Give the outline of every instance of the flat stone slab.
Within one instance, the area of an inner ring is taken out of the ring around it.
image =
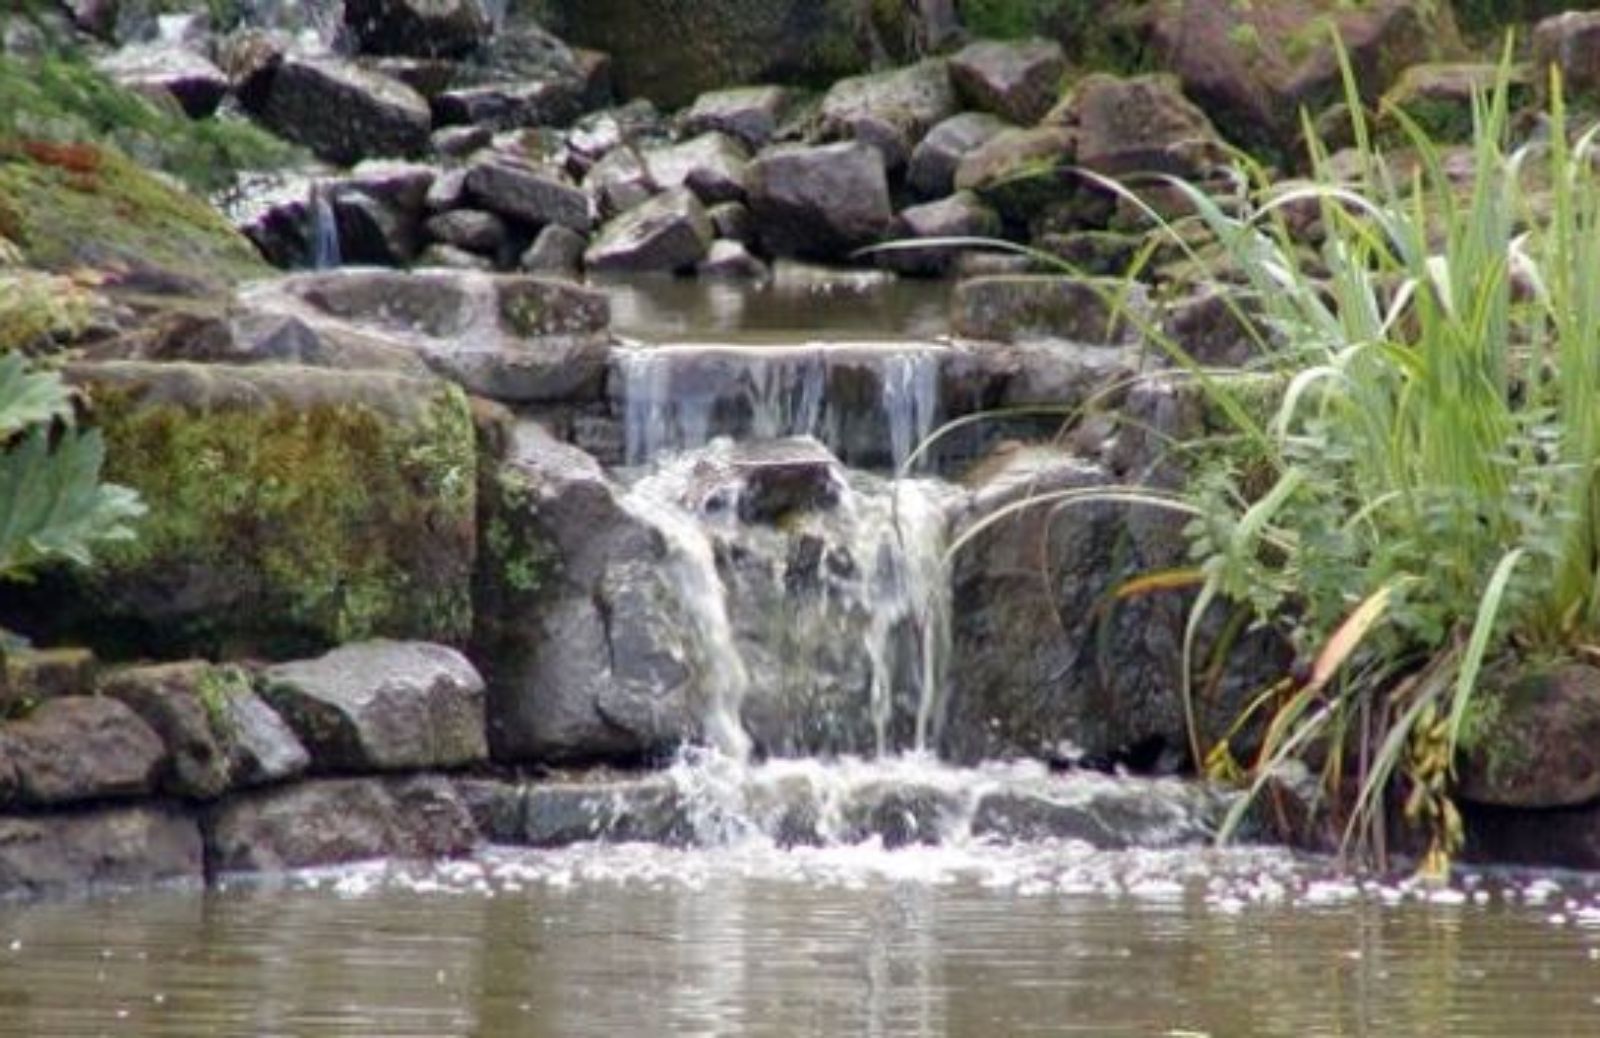
[[[263,679],[263,696],[280,712],[310,751],[315,768],[323,773],[456,767],[486,758],[484,682],[463,655],[442,645],[381,641],[344,646],[314,660],[291,662],[269,668]]]
[[[138,806],[25,817],[0,817],[0,898],[111,888],[143,888],[162,882],[186,881],[198,884],[204,880],[203,846],[199,827],[193,817],[165,806]]]

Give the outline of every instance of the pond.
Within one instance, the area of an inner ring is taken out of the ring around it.
[[[1471,876],[1444,893],[1350,882],[1277,849],[1097,852],[1065,841],[1010,848],[981,845],[885,850],[874,845],[780,851],[769,844],[702,850],[590,845],[554,852],[498,851],[438,867],[370,866],[260,885],[0,907],[0,1034],[37,1036],[234,1034],[343,1036],[794,1035],[1398,1036],[1592,1035],[1600,1028],[1600,890],[1567,880]]]

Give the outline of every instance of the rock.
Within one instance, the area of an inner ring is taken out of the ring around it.
[[[1183,350],[1194,362],[1207,367],[1242,368],[1262,353],[1265,343],[1259,338],[1269,333],[1261,327],[1259,306],[1251,301],[1245,293],[1229,293],[1224,289],[1201,289],[1195,293],[1166,304],[1162,317],[1162,333],[1171,342]],[[1160,356],[1166,360],[1175,362],[1175,358]]]
[[[239,85],[239,97],[247,111],[280,136],[303,145],[331,163],[348,165],[368,156],[421,154],[427,147],[432,118],[426,99],[402,83],[334,58],[285,54]]]
[[[422,231],[416,216],[362,192],[346,191],[335,194],[332,206],[337,232],[341,262],[396,267],[407,265],[414,259],[421,246]]]
[[[845,480],[837,459],[813,439],[802,438],[776,441],[761,441],[737,444],[726,460],[730,493],[741,521],[775,523],[794,512],[833,508],[839,503]]]
[[[431,149],[435,154],[447,158],[463,158],[490,145],[494,133],[489,126],[469,125],[448,125],[435,130],[430,139]],[[464,171],[461,175],[464,186]]]
[[[92,571],[53,571],[0,606],[0,625],[84,631],[92,644],[141,655],[208,656],[222,649],[273,656],[371,636],[415,637],[447,642],[460,639],[471,622],[467,582],[475,549],[473,486],[459,479],[474,468],[475,447],[465,401],[455,386],[373,371],[347,372],[291,367],[122,362],[76,365],[67,375],[93,402],[93,420],[108,442],[105,478],[137,489],[149,508],[137,540],[103,547]]]
[[[513,844],[520,841],[523,835],[527,784],[497,779],[468,778],[457,778],[455,783],[457,791],[470,813],[475,826],[482,837],[492,843]]]
[[[585,173],[593,164],[619,148],[637,148],[651,143],[669,140],[671,135],[666,123],[655,105],[647,99],[636,99],[623,105],[586,115],[576,122],[564,139],[569,156],[569,167],[575,176]]]
[[[702,277],[747,280],[758,282],[768,280],[771,274],[765,263],[753,255],[742,242],[719,239],[712,243],[707,255],[697,266],[697,273]]]
[[[584,251],[589,243],[582,234],[557,224],[551,224],[542,229],[522,256],[519,265],[522,270],[537,274],[541,273],[562,276],[573,276],[580,270]]]
[[[713,132],[728,134],[740,140],[750,149],[760,149],[769,143],[786,121],[797,102],[795,92],[780,86],[767,85],[733,88],[701,94],[681,118],[685,133],[695,135]]]
[[[310,767],[310,755],[286,722],[242,680],[229,668],[223,668],[225,682],[222,686],[220,724],[226,734],[233,784],[239,788],[277,783],[304,774]]]
[[[350,29],[362,51],[375,54],[435,57],[459,57],[469,52],[486,40],[493,28],[480,0],[344,0],[344,24]]]
[[[1033,129],[1001,131],[966,154],[957,165],[954,180],[956,190],[972,190],[1009,220],[1021,222],[1054,205],[1071,199],[1078,190],[1078,179],[1071,169],[1077,162],[1077,131],[1051,126],[1042,126]]]
[[[466,206],[467,202],[466,181],[468,168],[457,167],[443,171],[428,188],[424,198],[424,208],[432,214]]]
[[[1458,764],[1458,793],[1465,799],[1492,806],[1536,809],[1581,806],[1600,799],[1600,745],[1593,737],[1600,729],[1600,669],[1582,664],[1569,664],[1545,673],[1530,675],[1507,686],[1481,688],[1473,702]]]
[[[707,213],[717,237],[749,245],[754,237],[753,220],[749,209],[744,203],[728,202],[709,207]]]
[[[1553,66],[1560,70],[1564,90],[1572,97],[1593,96],[1600,93],[1600,11],[1570,10],[1538,22],[1533,31],[1532,44],[1534,59],[1533,82],[1541,86],[1546,82],[1548,69]]]
[[[686,808],[673,782],[662,778],[613,782],[557,783],[534,783],[526,786],[524,823],[518,842],[529,846],[551,848],[592,841],[617,843],[645,842],[681,846],[692,842],[693,832]]]
[[[1173,782],[1150,783],[1081,777],[1067,789],[1057,793],[1005,790],[984,794],[979,800],[972,819],[972,836],[1005,842],[1032,843],[1047,840],[1080,841],[1101,849],[1156,848],[1209,843],[1226,812],[1225,801],[1201,787]]]
[[[691,267],[705,257],[713,236],[711,223],[698,199],[688,189],[678,188],[651,199],[619,216],[604,227],[584,255],[585,266],[594,272],[647,271],[673,271]]]
[[[584,192],[549,173],[520,165],[501,157],[492,157],[474,164],[468,172],[465,185],[468,193],[483,208],[515,220],[520,220],[537,227],[555,223],[585,233],[592,225],[589,202]]]
[[[467,854],[479,839],[470,813],[453,786],[442,777],[425,775],[410,778],[321,780],[233,797],[210,810],[203,823],[208,868],[215,873],[274,872],[388,857],[429,859]]]
[[[1040,38],[1015,42],[980,41],[970,44],[951,57],[949,68],[951,79],[959,95],[970,107],[994,114],[1016,124],[1031,125],[1043,118],[1057,100],[1067,67],[1064,53],[1059,43]]]
[[[99,692],[128,706],[156,732],[166,744],[170,756],[161,784],[164,791],[173,795],[197,799],[216,799],[233,785],[225,706],[221,699],[230,683],[203,661],[130,668],[112,672],[101,684]]]
[[[1473,106],[1475,96],[1490,97],[1500,74],[1499,66],[1492,63],[1420,63],[1406,69],[1382,99],[1379,109],[1390,135],[1402,146],[1410,144],[1410,137],[1391,113],[1402,112],[1437,144],[1471,141],[1473,133]],[[1523,70],[1513,69],[1508,80],[1508,101],[1513,111],[1521,110],[1532,98],[1530,78]]]
[[[1126,79],[1106,74],[1093,74],[1077,82],[1067,104],[1067,116],[1078,128],[1077,159],[1082,166],[1112,178],[1138,173],[1167,173],[1191,179],[1226,157],[1218,135],[1203,112],[1184,97],[1174,76],[1150,75]]]
[[[43,649],[9,649],[0,654],[0,717],[17,717],[47,699],[89,694],[93,690],[97,665],[93,652],[80,648]]]
[[[970,192],[961,192],[944,199],[908,208],[899,214],[890,236],[897,241],[921,238],[998,237],[1003,230],[999,215]],[[947,272],[953,260],[963,249],[956,246],[930,246],[925,248],[897,249],[880,253],[877,258],[882,265],[903,273],[938,276]]]
[[[442,91],[432,98],[432,110],[437,123],[446,126],[476,126],[505,131],[528,127],[563,126],[572,122],[583,110],[583,102],[570,83],[547,80],[519,80],[457,87]]]
[[[1009,127],[1005,122],[991,115],[964,111],[935,125],[913,151],[907,175],[907,184],[915,194],[924,199],[940,198],[949,194],[953,188],[957,168],[964,157]]]
[[[725,86],[769,82],[822,83],[868,68],[885,44],[900,51],[892,56],[904,60],[944,39],[947,27],[940,24],[941,4],[883,3],[867,19],[858,3],[829,0],[702,0],[690,11],[671,0],[551,0],[542,11],[549,27],[564,39],[614,55],[616,87],[622,96],[645,96],[668,108],[687,105],[701,92]]]
[[[634,208],[646,201],[656,192],[656,185],[641,155],[632,147],[620,147],[598,160],[585,176],[583,186],[586,193],[593,198],[599,211],[606,216],[615,216]]]
[[[478,572],[479,619],[472,654],[488,680],[490,745],[495,758],[504,762],[631,760],[669,751],[698,732],[687,632],[661,532],[633,509],[591,456],[556,440],[535,424],[524,422],[497,436],[505,441],[504,456],[482,470],[484,552]]]
[[[490,212],[466,209],[457,209],[434,216],[426,222],[425,229],[437,241],[471,252],[492,257],[499,255],[507,247],[508,233],[505,222]]]
[[[952,330],[961,337],[1009,342],[1041,338],[1105,345],[1135,341],[1138,336],[1137,326],[1125,314],[1143,317],[1148,305],[1143,287],[1116,279],[1097,279],[1050,275],[1021,275],[972,278],[958,284],[952,302]]]
[[[23,719],[0,724],[0,772],[11,776],[10,783],[0,780],[0,803],[31,807],[45,807],[151,793],[160,768],[167,762],[167,751],[160,737],[123,703],[94,697],[72,696],[44,701]]]
[[[643,159],[657,190],[668,191],[687,185],[704,204],[745,201],[747,192],[749,155],[742,144],[733,138],[718,132],[710,132],[679,144],[645,152]]]
[[[815,147],[788,146],[771,149],[759,155],[751,165],[750,206],[764,246],[775,255],[823,259],[838,258],[879,239],[888,228],[892,217],[886,176],[880,154],[860,143],[845,143]]]
[[[96,67],[120,85],[136,92],[152,96],[170,95],[191,118],[200,119],[213,114],[229,89],[228,78],[215,64],[193,50],[168,44],[136,44],[121,48],[95,63]]]
[[[820,115],[823,134],[839,138],[853,137],[878,148],[883,155],[886,167],[892,170],[903,167],[916,143],[936,124],[955,114],[959,109],[946,61],[932,58],[904,68],[843,79],[833,85],[823,99]]]
[[[424,163],[384,159],[363,160],[331,185],[334,194],[349,191],[359,192],[393,207],[408,218],[417,218],[426,207],[429,195],[440,172],[437,168]]]
[[[418,267],[489,273],[493,273],[497,269],[495,260],[448,244],[435,242],[424,248],[417,258]]]
[[[1227,131],[1234,144],[1285,151],[1295,146],[1301,108],[1315,112],[1343,98],[1343,86],[1329,28],[1339,32],[1364,101],[1381,97],[1406,67],[1443,56],[1460,45],[1450,5],[1423,0],[1380,0],[1355,6],[1335,0],[1280,0],[1270,5],[1239,5],[1230,0],[1187,0],[1152,8],[1151,44],[1157,64],[1177,75],[1183,93]]]
[[[451,648],[429,644],[380,641],[343,646],[317,659],[280,664],[265,671],[261,694],[284,717],[310,751],[314,767],[321,772],[355,772],[457,767],[486,758],[483,682],[469,662]]]
[[[198,885],[204,880],[203,844],[196,820],[167,806],[140,806],[22,817],[0,817],[0,896],[37,896],[89,890],[146,889],[162,883],[183,881]]]
[[[572,401],[597,395],[608,349],[609,308],[605,295],[562,280],[520,276],[491,276],[471,271],[421,270],[408,273],[348,268],[257,283],[241,295],[241,303],[257,313],[299,319],[325,341],[330,365],[380,369],[393,358],[421,359],[428,368],[479,395],[506,401]]]
[[[367,57],[362,63],[364,67],[403,83],[430,101],[448,89],[456,77],[459,67],[456,62],[442,58],[403,56]]]

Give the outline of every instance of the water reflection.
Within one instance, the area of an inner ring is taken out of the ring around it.
[[[1139,859],[1056,847],[998,866],[921,867],[908,859],[931,852],[861,852],[849,868],[842,858],[770,867],[773,859],[630,848],[490,860],[436,873],[356,874],[316,887],[195,892],[0,908],[0,1035],[707,1035],[1006,1035],[1421,1036],[1588,1035],[1600,1032],[1600,913],[1593,890],[1571,887],[1533,897],[1515,886],[1434,901],[1309,881],[1298,866],[1255,856],[1238,866],[1186,856]]]

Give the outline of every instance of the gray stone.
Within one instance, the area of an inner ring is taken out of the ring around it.
[[[592,223],[588,198],[582,190],[567,183],[550,173],[517,164],[504,158],[493,157],[477,163],[470,168],[466,178],[466,190],[485,209],[540,227],[550,224],[557,224],[587,233]]]
[[[772,274],[766,264],[752,254],[742,242],[720,239],[713,242],[706,256],[697,266],[697,273],[702,277],[746,280],[758,282],[768,280]]]
[[[786,87],[767,85],[718,90],[700,95],[681,119],[686,133],[699,134],[715,131],[737,137],[752,149],[758,149],[770,142],[787,118],[796,101],[795,93]]]
[[[441,776],[382,779],[339,779],[308,782],[232,797],[211,810],[203,822],[208,867],[216,873],[273,872],[388,857],[422,859],[457,856],[470,852],[479,839],[471,814],[454,787]]]
[[[442,125],[463,125],[484,127],[499,131],[545,126],[561,126],[571,122],[581,112],[582,102],[568,83],[548,80],[519,80],[458,87],[442,91],[431,99],[435,120]]]
[[[433,216],[426,222],[425,229],[435,240],[469,252],[496,257],[505,247],[508,240],[507,228],[500,218],[486,211],[457,209]]]
[[[401,272],[346,269],[290,277],[254,284],[240,294],[241,305],[259,314],[298,319],[322,337],[331,366],[372,367],[391,357],[420,358],[431,369],[480,395],[507,401],[552,401],[580,399],[597,394],[608,350],[609,307],[605,296],[567,281],[523,276],[491,276],[471,271],[438,269]]]
[[[583,188],[594,200],[596,208],[608,217],[620,214],[638,206],[650,198],[658,190],[641,155],[633,147],[620,147],[603,156],[585,175]]]
[[[86,695],[93,691],[97,664],[91,650],[67,647],[56,649],[8,649],[0,655],[0,717],[14,717],[48,699],[77,695]]]
[[[424,198],[424,207],[430,212],[442,212],[461,207],[466,204],[466,181],[468,169],[463,166],[443,171],[430,185]]]
[[[519,842],[534,847],[560,847],[582,842],[645,842],[674,845],[692,843],[693,832],[682,800],[671,780],[654,778],[606,783],[532,783],[526,789],[524,824]]]
[[[448,158],[462,158],[490,145],[494,133],[488,126],[464,125],[457,126],[445,126],[435,130],[430,139],[431,149],[435,154]],[[464,181],[464,170],[461,175]]]
[[[277,783],[304,774],[310,767],[310,755],[286,722],[249,687],[241,685],[228,690],[222,698],[221,725],[226,733],[233,783],[238,788]]]
[[[1535,26],[1532,36],[1535,69],[1534,82],[1543,83],[1551,65],[1560,70],[1564,89],[1574,96],[1600,93],[1600,11],[1570,10],[1541,21]]]
[[[932,128],[913,151],[907,173],[907,184],[917,196],[927,199],[938,198],[948,195],[954,187],[956,171],[963,158],[1010,126],[1003,121],[986,113],[963,112],[941,122]]]
[[[1031,125],[1043,118],[1057,101],[1067,66],[1062,46],[1054,41],[1034,39],[1014,42],[980,41],[970,44],[951,57],[949,65],[950,76],[959,95],[971,107],[992,113],[1019,125]]]
[[[1067,116],[1078,128],[1077,159],[1083,167],[1114,178],[1136,173],[1166,173],[1188,178],[1196,177],[1226,157],[1220,139],[1206,114],[1183,95],[1175,78],[1156,74],[1127,79],[1105,74],[1093,74],[1078,82],[1067,105]]]
[[[733,138],[718,132],[709,132],[682,143],[645,152],[643,158],[657,190],[667,191],[686,186],[705,204],[743,201],[747,194],[749,156],[744,146]]]
[[[184,47],[167,44],[135,44],[118,49],[96,63],[96,67],[120,85],[137,92],[155,95],[169,94],[191,118],[203,118],[214,113],[229,88],[228,78],[218,67],[202,55]]]
[[[232,786],[232,772],[223,702],[225,677],[201,661],[122,669],[108,675],[99,688],[102,694],[130,706],[165,742],[169,754],[168,767],[161,780],[163,790],[174,795],[198,799],[215,799]],[[236,680],[229,685],[244,684]]]
[[[708,208],[707,213],[717,237],[749,245],[754,240],[754,231],[753,220],[749,209],[746,205],[735,202],[725,202]]]
[[[1057,339],[1087,344],[1108,345],[1137,341],[1139,331],[1132,317],[1147,319],[1148,300],[1142,286],[1113,279],[1098,279],[1051,275],[1020,275],[971,278],[958,284],[952,302],[952,329],[958,336],[1015,343],[1032,339]]]
[[[415,91],[401,83],[335,58],[284,54],[267,62],[237,88],[245,109],[280,136],[304,145],[328,161],[346,166],[368,156],[420,154],[427,148],[432,118],[427,101]]]
[[[908,208],[899,214],[890,236],[898,241],[940,238],[995,238],[1002,232],[999,215],[971,192],[961,192],[944,199]],[[879,264],[903,273],[938,276],[947,273],[954,259],[968,247],[945,245],[908,249],[894,249],[878,254]]]
[[[513,844],[521,842],[524,838],[528,784],[497,779],[458,778],[455,784],[460,797],[468,809],[479,833],[491,843]]]
[[[901,69],[848,78],[834,84],[823,99],[821,111],[822,132],[832,137],[851,137],[878,148],[889,170],[903,168],[917,142],[936,124],[955,114],[959,109],[946,61],[933,58]]]
[[[0,802],[32,807],[54,806],[119,797],[137,796],[151,792],[168,755],[161,738],[122,702],[94,697],[75,696],[46,700],[23,719],[0,724],[0,772],[13,776],[12,788],[0,777]]]
[[[421,246],[422,230],[416,216],[364,193],[347,191],[336,194],[332,205],[338,236],[340,260],[346,263],[395,267],[404,266],[414,259]]]
[[[561,276],[573,276],[580,270],[584,251],[589,243],[583,235],[568,228],[553,224],[542,229],[522,256],[519,265],[524,271]]]
[[[698,199],[687,189],[679,188],[664,193],[620,215],[604,227],[585,253],[584,259],[587,269],[598,272],[616,272],[673,271],[691,267],[705,257],[713,236],[711,223]]]
[[[839,258],[884,236],[892,219],[887,179],[880,154],[860,143],[843,143],[816,147],[788,146],[771,149],[758,156],[751,166],[750,206],[762,242],[771,254],[822,259]]]
[[[325,773],[458,767],[486,757],[483,682],[469,662],[452,648],[422,643],[378,641],[343,646],[317,659],[280,664],[264,672],[262,694],[296,732],[311,753],[314,769]]]
[[[352,32],[361,50],[372,54],[459,57],[474,49],[489,36],[492,26],[480,0],[344,0],[344,23]]]
[[[1030,129],[1010,129],[999,132],[965,154],[956,167],[954,185],[957,190],[973,190],[1008,219],[1019,222],[1028,220],[1047,208],[1072,199],[1078,189],[1078,177],[1071,171],[1077,160],[1077,130],[1052,126],[1041,126]]]
[[[390,205],[409,218],[416,218],[427,205],[427,200],[440,171],[435,167],[424,163],[389,159],[368,159],[359,163],[344,176],[334,181],[326,182],[334,194],[344,191],[355,191]]]
[[[444,243],[434,242],[425,247],[417,258],[417,265],[422,268],[430,268],[491,273],[497,269],[494,259]]]
[[[140,806],[22,817],[0,817],[0,897],[52,895],[89,890],[145,889],[159,883],[183,881],[198,885],[204,881],[203,843],[195,819],[165,806]]]
[[[1176,782],[1148,783],[1104,779],[1087,789],[1073,788],[1073,795],[1052,795],[1046,791],[1006,790],[986,794],[979,799],[971,826],[972,836],[1007,842],[1030,843],[1048,840],[1080,841],[1101,849],[1158,848],[1209,843],[1226,810],[1226,801],[1197,785],[1179,786]],[[1079,785],[1094,782],[1085,775]]]

